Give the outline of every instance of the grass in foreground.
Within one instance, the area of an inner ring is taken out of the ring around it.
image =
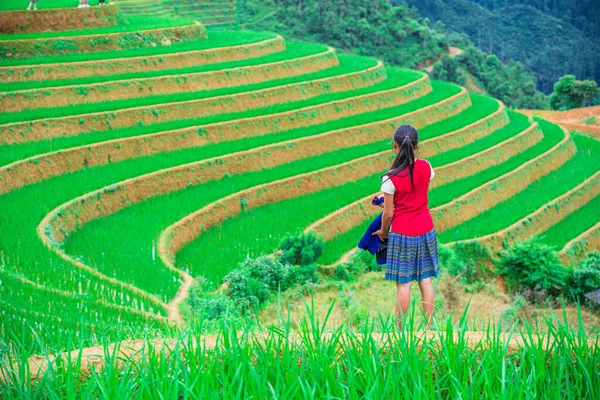
[[[27,372],[27,352],[16,343],[2,369],[7,384],[0,388],[2,399],[21,398],[128,398],[197,399],[205,398],[370,399],[437,398],[479,398],[504,399],[522,398],[567,399],[596,399],[600,393],[598,366],[600,355],[598,332],[587,333],[581,323],[576,327],[554,314],[513,329],[509,335],[502,335],[495,325],[489,324],[479,333],[471,333],[465,316],[455,325],[450,320],[433,322],[432,331],[425,332],[417,325],[414,307],[406,317],[403,330],[397,332],[391,318],[369,319],[356,328],[343,324],[334,329],[326,329],[329,313],[321,321],[314,313],[315,303],[305,304],[309,315],[295,331],[285,322],[268,330],[259,326],[259,332],[245,331],[226,323],[219,325],[216,335],[202,336],[208,326],[201,321],[180,334],[166,347],[152,342],[150,337],[143,340],[144,352],[141,357],[124,357],[126,346],[110,350],[106,343],[96,349],[105,362],[102,369],[82,377],[79,372],[85,364],[80,357],[52,365],[42,379],[32,385]],[[36,352],[46,356],[45,344],[41,338]]]

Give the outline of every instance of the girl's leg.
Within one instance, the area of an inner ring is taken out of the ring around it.
[[[410,291],[412,282],[408,283],[397,283],[397,300],[396,305],[397,325],[401,330],[401,319],[403,315],[407,313],[410,303]]]
[[[430,324],[434,309],[434,291],[431,278],[427,278],[419,282],[419,286],[422,294],[422,307],[427,319],[429,325]]]

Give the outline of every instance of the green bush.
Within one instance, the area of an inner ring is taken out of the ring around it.
[[[439,253],[440,265],[452,276],[460,277],[461,282],[467,285],[480,284],[488,280],[492,277],[489,269],[487,265],[491,263],[491,258],[488,250],[482,247],[480,243],[474,241],[451,246],[453,247],[443,246],[439,246]],[[474,285],[478,287],[481,285]]]
[[[354,262],[350,261],[345,263],[338,264],[335,268],[332,278],[335,280],[344,281],[350,281],[354,280],[357,276],[365,271],[364,265]]]
[[[239,317],[238,309],[232,299],[221,293],[214,295],[210,294],[214,288],[205,278],[201,277],[196,284],[191,287],[187,301],[193,316],[200,317],[205,320],[210,320],[227,319],[231,320]]]
[[[600,251],[594,250],[587,254],[586,258],[580,262],[578,266],[574,268],[569,284],[569,289],[576,300],[582,301],[585,299],[584,295],[596,289],[600,288]]]
[[[303,266],[296,266],[296,280],[299,284],[303,284],[308,282],[312,282],[314,283],[318,282],[317,272],[318,268],[316,263]]]
[[[255,308],[263,303],[272,295],[286,290],[298,283],[315,282],[318,280],[316,274],[317,268],[316,264],[302,265],[294,266],[280,261],[269,256],[262,256],[255,259],[247,259],[236,269],[228,274],[224,279],[225,282],[229,282],[228,294],[237,307],[243,311]]]
[[[568,270],[563,267],[555,251],[549,246],[543,243],[537,237],[533,237],[523,242],[517,242],[501,253],[501,257],[498,272],[506,277],[507,286],[510,291],[517,292],[528,290],[538,292],[541,290],[553,295],[559,294],[565,286],[569,275]]]
[[[294,234],[287,234],[281,242],[279,248],[281,251],[279,258],[280,262],[295,265],[308,265],[314,263],[321,255],[323,251],[323,240],[313,232],[305,233],[301,232]]]

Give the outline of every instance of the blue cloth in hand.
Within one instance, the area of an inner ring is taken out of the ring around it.
[[[384,242],[381,241],[378,235],[373,235],[373,233],[381,229],[382,222],[382,218],[383,214],[379,214],[373,221],[369,226],[364,234],[358,243],[358,247],[363,250],[369,251],[369,253],[373,255],[377,255],[377,263],[381,265],[385,264],[386,260],[385,255],[387,248],[387,240]]]

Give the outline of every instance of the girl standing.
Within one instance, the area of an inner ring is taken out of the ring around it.
[[[410,303],[410,289],[413,281],[418,281],[422,295],[422,307],[429,324],[434,308],[434,292],[431,278],[438,276],[440,270],[438,255],[437,239],[432,218],[428,206],[428,193],[429,183],[435,174],[429,162],[416,157],[415,152],[418,146],[418,130],[410,125],[402,125],[396,130],[393,140],[393,149],[396,157],[389,171],[384,175],[381,190],[384,194],[384,210],[381,230],[374,232],[383,240],[388,239],[388,246],[385,279],[396,282],[397,290],[396,312],[398,326],[401,327],[400,317],[408,311]]]

